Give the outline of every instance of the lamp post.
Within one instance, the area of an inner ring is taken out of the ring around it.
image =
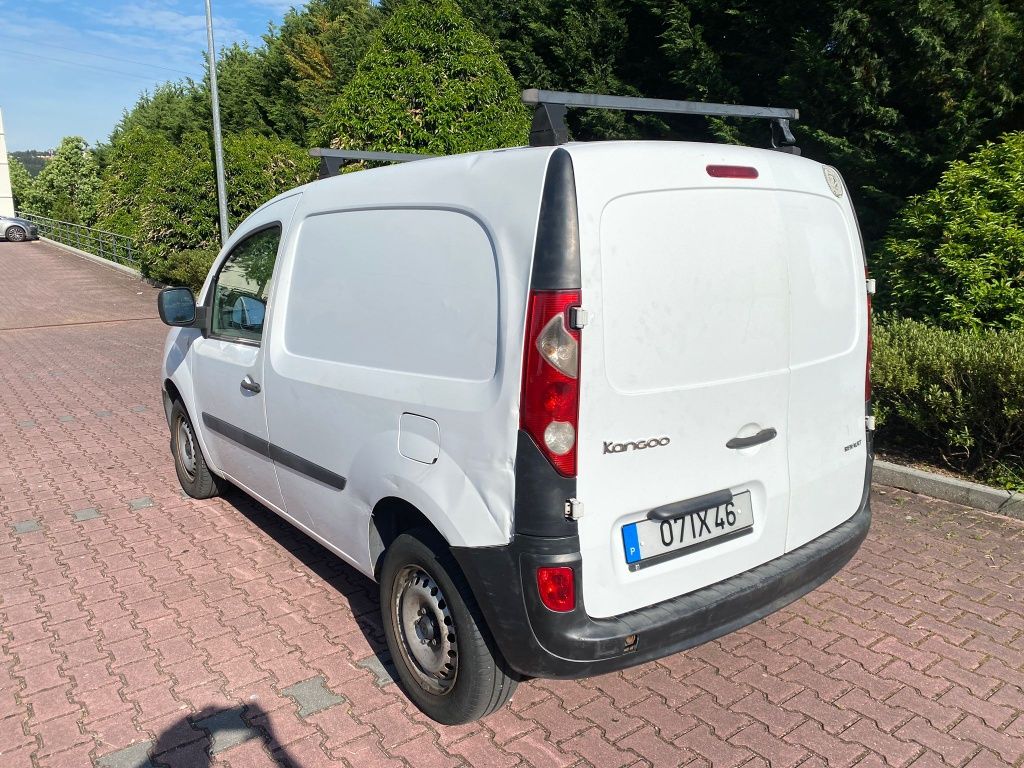
[[[211,0],[205,0],[210,84],[211,94],[216,178],[222,246],[227,242],[229,235],[226,188],[225,182],[223,152],[220,121],[218,88],[217,83],[216,55],[213,32]]]

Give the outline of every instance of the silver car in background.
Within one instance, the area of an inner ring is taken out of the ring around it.
[[[37,226],[33,223],[25,219],[15,216],[0,216],[0,238],[13,242],[19,242],[39,239],[38,230]]]

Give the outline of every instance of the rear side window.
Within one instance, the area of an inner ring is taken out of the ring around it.
[[[276,225],[252,234],[237,244],[220,268],[213,291],[211,331],[214,336],[229,340],[253,343],[259,343],[262,337],[265,312],[281,235],[281,227]]]
[[[329,213],[310,217],[301,226],[292,274],[284,343],[291,354],[361,367],[479,382],[492,380],[496,368],[498,328],[498,281],[494,250],[490,237],[477,220],[461,212],[433,209],[395,209]]]

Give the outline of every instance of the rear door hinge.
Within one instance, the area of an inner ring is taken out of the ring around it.
[[[578,306],[574,306],[569,308],[569,323],[571,328],[579,330],[584,328],[588,321],[588,311]]]
[[[584,507],[582,502],[572,497],[565,502],[565,518],[568,520],[576,521],[583,517]]]
[[[876,292],[876,278],[866,278],[865,282],[866,284],[866,290],[869,295],[874,295]]]
[[[869,415],[865,417],[865,424],[867,431],[875,431],[876,427],[876,419],[874,415]]]

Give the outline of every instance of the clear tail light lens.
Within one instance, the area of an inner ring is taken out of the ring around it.
[[[530,294],[527,319],[521,404],[521,426],[534,440],[557,471],[568,478],[576,475],[579,388],[580,331],[569,326],[569,309],[580,304],[581,292],[577,290],[564,291],[535,291]]]
[[[576,606],[575,595],[574,573],[572,568],[564,566],[538,567],[537,572],[537,579],[539,594],[542,602],[548,609],[558,612],[568,612],[573,610]]]

